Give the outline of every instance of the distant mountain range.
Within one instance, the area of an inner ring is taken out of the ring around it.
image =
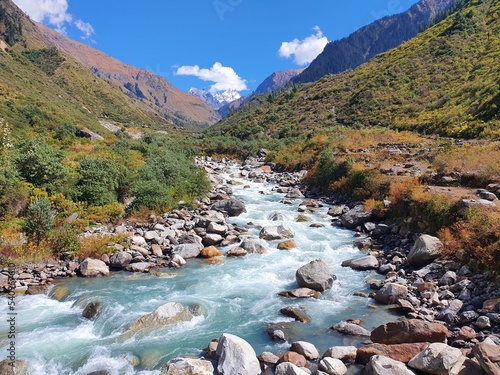
[[[328,43],[323,52],[300,74],[291,81],[295,83],[301,83],[314,82],[326,75],[340,73],[349,69],[353,69],[370,60],[378,54],[387,51],[416,36],[418,32],[424,29],[439,16],[444,15],[446,11],[456,0],[421,0],[405,12],[395,15],[385,17],[359,29],[347,37],[340,40]]]
[[[221,107],[241,98],[239,92],[234,89],[229,89],[225,91],[213,94],[206,90],[199,89],[195,88],[190,88],[189,93],[201,99],[215,110],[219,110]]]

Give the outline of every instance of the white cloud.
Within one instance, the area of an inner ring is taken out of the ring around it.
[[[280,57],[289,58],[294,55],[294,61],[297,65],[302,66],[314,60],[324,49],[328,42],[328,38],[324,36],[321,30],[317,25],[313,28],[317,33],[309,36],[302,40],[297,39],[297,38],[290,42],[283,42],[278,52]]]
[[[68,24],[76,26],[83,34],[82,39],[88,39],[95,32],[91,25],[80,20],[73,22],[73,16],[68,11],[68,0],[14,0],[17,6],[23,10],[27,14],[35,21],[42,23],[46,23],[54,28],[61,33],[66,34],[66,27]]]
[[[214,82],[209,91],[213,93],[220,91],[224,91],[229,89],[233,89],[239,91],[247,90],[246,80],[239,77],[236,73],[233,68],[222,66],[221,63],[217,62],[209,69],[199,67],[198,65],[190,66],[182,66],[177,68],[175,75],[195,76],[204,81]]]

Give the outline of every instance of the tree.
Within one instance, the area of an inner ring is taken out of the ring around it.
[[[25,220],[23,226],[24,231],[32,238],[33,238],[38,245],[42,239],[47,238],[49,233],[55,227],[55,214],[51,207],[50,202],[46,197],[36,197],[35,199],[28,207]]]

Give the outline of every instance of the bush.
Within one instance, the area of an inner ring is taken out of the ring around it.
[[[78,227],[66,223],[60,227],[52,231],[50,238],[50,243],[55,254],[60,254],[64,252],[70,252],[74,253],[78,251],[81,245],[79,239],[79,235],[80,231]]]
[[[44,197],[36,197],[32,203],[29,206],[27,210],[25,220],[23,225],[23,229],[31,239],[35,240],[36,244],[40,244],[41,240],[47,238],[50,232],[55,225],[55,216],[48,199]]]
[[[135,199],[129,207],[129,211],[135,211],[142,207],[146,207],[150,209],[155,209],[165,211],[173,207],[175,207],[176,203],[172,196],[172,190],[162,183],[154,179],[147,181],[141,181],[135,188],[133,192]]]
[[[17,173],[12,167],[8,166],[0,168],[0,217],[11,215],[15,216],[25,208],[28,201],[28,190],[19,177]]]

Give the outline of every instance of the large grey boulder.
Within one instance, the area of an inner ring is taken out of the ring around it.
[[[289,227],[284,225],[278,225],[276,226],[269,226],[262,228],[259,234],[259,237],[266,240],[278,240],[282,239],[293,238],[294,234],[293,230]]]
[[[462,365],[466,358],[462,353],[460,349],[451,347],[443,343],[432,343],[423,351],[417,355],[408,362],[408,366],[415,369],[426,373],[438,375],[458,375]]]
[[[305,265],[299,268],[296,272],[296,278],[297,284],[301,287],[306,287],[321,292],[332,288],[333,282],[336,278],[331,272],[330,268],[328,264],[325,260],[321,259],[316,259]]]
[[[126,267],[131,262],[133,258],[131,254],[125,251],[119,251],[111,256],[110,261],[110,267],[116,269],[122,269]]]
[[[375,355],[369,361],[365,368],[365,374],[368,375],[416,375],[413,371],[409,370],[404,363],[400,362],[384,356]]]
[[[430,264],[434,260],[438,258],[442,253],[443,245],[439,238],[424,234],[419,237],[416,241],[407,257],[407,260],[410,265],[420,267]]]
[[[356,324],[343,321],[342,321],[332,326],[332,329],[340,333],[345,335],[370,337],[371,333],[371,332],[364,328]]]
[[[372,216],[371,212],[366,211],[364,205],[358,205],[344,214],[340,217],[342,225],[348,229],[353,229],[366,222],[370,220]]]
[[[289,362],[284,362],[282,363],[281,363],[276,366],[275,375],[310,375],[309,373],[303,370],[297,366]]]
[[[87,258],[79,265],[79,270],[82,276],[87,277],[92,277],[109,276],[109,269],[107,265],[103,261],[91,258]]]
[[[178,255],[182,257],[184,259],[196,258],[201,252],[204,247],[202,243],[197,242],[195,243],[186,243],[177,245],[173,247],[172,251],[172,255]]]
[[[222,375],[257,375],[261,373],[260,364],[255,353],[255,352],[248,342],[237,336],[225,333],[220,337],[216,353],[219,359],[217,370]]]
[[[323,371],[329,375],[345,375],[347,372],[347,368],[343,362],[339,359],[332,358],[328,357],[326,357],[321,360],[319,364],[319,370]]]
[[[218,201],[211,206],[211,209],[214,210],[225,212],[231,217],[237,216],[246,211],[245,204],[241,201],[235,198],[231,198]]]
[[[395,303],[400,299],[406,299],[408,292],[408,290],[406,286],[394,283],[389,283],[384,285],[381,289],[379,289],[375,295],[374,299],[379,303],[384,304],[391,304]]]
[[[461,309],[463,305],[462,301],[458,299],[453,299],[446,308],[439,312],[435,319],[438,320],[443,321],[449,324],[453,324],[457,318],[457,316]]]
[[[253,253],[257,254],[261,254],[265,253],[265,247],[256,239],[246,238],[248,239],[243,240],[239,247],[243,249],[248,253],[252,254]]]
[[[13,363],[10,359],[6,359],[0,362],[0,374],[5,375],[26,375],[28,374],[27,370],[27,366],[25,362],[20,360],[15,360]]]
[[[169,302],[159,307],[151,313],[143,316],[129,327],[129,331],[136,331],[143,328],[158,328],[166,325],[170,325],[185,321],[190,321],[193,317],[188,308],[177,302]]]
[[[209,361],[200,359],[188,358],[174,358],[168,362],[163,366],[161,370],[160,375],[213,375],[214,371],[213,364]]]
[[[303,341],[292,342],[291,348],[290,350],[294,352],[298,353],[302,355],[307,359],[310,360],[314,360],[320,358],[319,352],[318,351],[316,347],[311,343]]]
[[[344,267],[349,267],[356,270],[361,270],[378,269],[379,267],[379,262],[376,257],[372,255],[368,255],[359,258],[346,260],[340,264]]]

